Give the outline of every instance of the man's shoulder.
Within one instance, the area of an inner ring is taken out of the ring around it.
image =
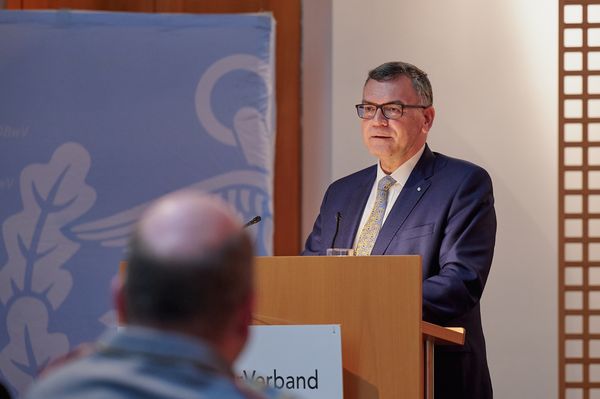
[[[34,383],[26,394],[25,399],[115,398],[119,399],[143,397],[148,398],[159,398],[182,397],[204,399],[214,398],[225,399],[290,399],[294,398],[284,391],[261,385],[236,384],[232,378],[218,374],[204,372],[200,369],[182,369],[176,365],[169,370],[152,364],[143,364],[120,360],[106,362],[105,356],[100,356],[100,360],[93,354],[92,356],[76,360],[53,371]],[[149,386],[148,381],[154,383]]]
[[[432,152],[435,159],[435,164],[434,168],[436,172],[440,172],[452,174],[458,173],[464,176],[472,174],[489,176],[488,172],[481,166],[473,162],[458,158],[449,156],[438,152]]]
[[[285,398],[281,393],[263,389],[263,395],[246,394],[229,374],[218,370],[208,357],[205,359],[199,355],[181,356],[173,347],[177,342],[171,341],[172,356],[158,354],[140,349],[141,338],[144,334],[154,340],[160,336],[150,336],[148,330],[127,331],[123,329],[112,341],[108,335],[101,339],[102,344],[94,345],[92,350],[86,352],[79,357],[72,357],[50,369],[31,386],[25,397],[27,399],[114,398],[164,398],[179,397],[204,399],[211,398],[243,399],[247,398],[276,399]],[[125,340],[132,350],[125,349]],[[140,338],[134,343],[130,339]],[[169,337],[160,335],[163,340]],[[109,340],[113,345],[108,345]]]
[[[84,358],[73,361],[49,373],[34,383],[24,398],[29,399],[112,398],[161,398],[180,397],[204,399],[211,398],[243,399],[255,397],[246,394],[236,386],[232,378],[196,367],[192,364],[180,363],[176,361],[157,362],[140,357],[133,357],[109,354],[93,354]],[[265,395],[257,398],[280,398],[277,396],[269,396]],[[147,384],[150,380],[154,384]]]
[[[228,380],[218,375],[209,374],[196,369],[193,365],[165,362],[156,362],[143,356],[128,356],[117,353],[105,353],[100,351],[92,353],[59,366],[46,373],[31,386],[25,398],[30,399],[109,398],[122,398],[141,397],[150,398],[173,397],[219,397],[239,399],[243,397]],[[153,381],[153,386],[148,385],[149,380]]]
[[[336,180],[330,185],[330,189],[355,188],[357,184],[360,184],[369,180],[373,180],[376,175],[377,171],[377,165],[372,165],[370,166],[358,171],[343,177]]]
[[[77,397],[82,387],[86,385],[94,371],[96,370],[88,355],[68,362],[52,368],[51,370],[47,371],[33,383],[24,397],[28,399],[47,398],[57,398],[62,397],[64,398]]]

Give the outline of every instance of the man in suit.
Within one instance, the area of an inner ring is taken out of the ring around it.
[[[496,224],[491,179],[485,170],[476,165],[431,151],[426,143],[435,115],[431,85],[425,73],[411,64],[391,61],[370,71],[363,89],[363,101],[355,107],[361,120],[363,141],[369,152],[380,160],[377,164],[336,181],[328,188],[312,231],[305,244],[304,255],[324,255],[328,247],[354,248],[357,255],[394,255],[417,254],[422,256],[423,284],[423,319],[443,326],[459,326],[467,329],[464,347],[437,347],[435,355],[435,398],[486,399],[493,397],[481,320],[479,302],[490,270],[495,242]]]
[[[116,289],[115,302],[118,315],[125,328],[107,333],[95,344],[86,348],[44,374],[28,393],[27,398],[61,399],[76,398],[209,398],[254,399],[280,397],[281,393],[264,388],[253,389],[237,380],[231,367],[246,342],[253,304],[253,256],[252,245],[239,220],[230,207],[217,198],[191,191],[184,191],[167,195],[149,207],[140,218],[131,241],[128,264],[122,284]]]

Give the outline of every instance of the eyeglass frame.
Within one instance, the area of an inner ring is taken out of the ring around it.
[[[355,105],[358,116],[362,119],[369,120],[374,119],[377,113],[377,109],[381,109],[382,114],[386,119],[390,120],[394,120],[399,119],[403,117],[405,108],[418,108],[425,109],[430,107],[433,105],[415,105],[405,104],[399,101],[394,101],[382,104],[366,103],[357,104]],[[383,107],[387,105],[399,105],[401,108],[401,114],[399,118],[392,119],[387,116],[384,111]],[[361,117],[360,114],[359,107],[366,105],[375,106],[376,108],[373,117],[369,118]]]

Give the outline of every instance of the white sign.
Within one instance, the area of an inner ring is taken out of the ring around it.
[[[289,391],[294,397],[308,399],[343,399],[341,345],[341,334],[339,325],[283,325],[279,326],[251,326],[251,335],[248,345],[234,366],[235,371],[238,378],[254,383],[262,383],[267,384],[275,388]]]

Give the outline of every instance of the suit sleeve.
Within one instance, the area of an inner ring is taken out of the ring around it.
[[[423,318],[434,323],[442,323],[462,316],[474,307],[480,299],[489,273],[495,244],[496,220],[491,179],[485,170],[478,168],[468,174],[458,188],[450,204],[447,221],[442,238],[439,255],[439,273],[428,278],[423,283]]]
[[[322,220],[324,215],[326,211],[327,200],[329,192],[329,188],[325,194],[320,208],[320,212],[315,221],[312,231],[306,240],[305,247],[301,254],[303,256],[314,256],[319,255],[325,251],[322,244]]]

